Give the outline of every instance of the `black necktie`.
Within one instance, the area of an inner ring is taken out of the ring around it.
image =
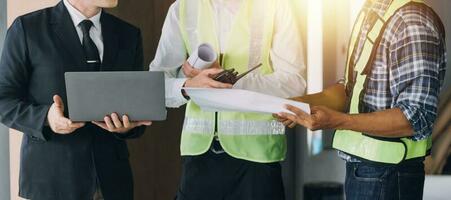
[[[99,53],[97,47],[91,38],[89,33],[91,28],[93,25],[92,21],[88,20],[84,20],[79,24],[82,30],[83,34],[83,39],[82,44],[84,51],[86,59],[86,63],[88,67],[89,67],[95,71],[98,71],[101,63]]]

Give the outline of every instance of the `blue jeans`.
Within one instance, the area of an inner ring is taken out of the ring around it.
[[[345,191],[347,200],[421,200],[423,197],[423,190],[425,174],[423,160],[416,160],[396,165],[381,165],[365,163],[364,162],[358,163],[348,162],[346,165],[346,172]]]

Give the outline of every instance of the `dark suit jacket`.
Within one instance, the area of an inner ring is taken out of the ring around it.
[[[16,129],[24,133],[21,152],[20,185],[20,196],[34,200],[79,200],[92,199],[92,193],[95,189],[97,177],[104,196],[106,200],[116,199],[123,200],[133,199],[133,186],[131,170],[128,159],[128,150],[124,139],[136,137],[144,133],[144,127],[138,128],[125,135],[121,135],[110,133],[89,123],[84,127],[68,135],[62,135],[56,134],[45,124],[47,113],[52,102],[52,96],[57,93],[66,102],[64,73],[72,71],[91,71],[86,65],[81,44],[72,21],[64,4],[61,2],[56,6],[31,13],[17,18],[8,31],[2,56],[0,62],[0,121],[11,128]],[[139,29],[103,11],[101,19],[104,48],[104,56],[101,71],[132,71],[143,70],[143,56],[141,35]]]

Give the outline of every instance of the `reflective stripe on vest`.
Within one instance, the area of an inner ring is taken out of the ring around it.
[[[221,134],[228,135],[280,135],[284,134],[285,129],[283,125],[276,120],[268,121],[253,121],[245,120],[247,121],[239,120],[222,120],[218,122],[218,129],[221,130]],[[183,130],[189,134],[210,134],[214,132],[214,121],[210,120],[199,119],[189,118],[185,118]]]
[[[272,41],[276,0],[247,0],[242,2],[240,9],[236,16],[228,36],[225,49],[220,64],[226,69],[233,68],[240,73],[257,64],[262,63],[263,65],[258,71],[262,74],[269,74],[273,72],[269,58]],[[270,115],[250,113],[220,112],[217,115],[217,133],[220,142],[225,151],[233,157],[262,163],[280,161],[284,159],[286,148],[285,130],[284,126]],[[214,14],[210,0],[180,0],[180,28],[186,49],[189,53],[201,43],[210,43],[219,54],[220,50]],[[187,106],[181,142],[181,155],[200,155],[208,150],[215,134],[215,113],[202,111],[194,102],[189,101]],[[257,55],[249,50],[251,46],[257,50]]]
[[[378,44],[383,35],[387,23],[398,10],[411,3],[419,3],[424,5],[424,1],[420,0],[393,0],[382,17],[374,13],[374,24],[368,33],[361,53],[355,63],[353,62],[354,58],[354,50],[359,40],[360,35],[360,31],[366,18],[371,19],[368,13],[361,12],[353,29],[352,35],[350,40],[347,60],[346,77],[346,89],[347,93],[350,98],[349,105],[349,114],[355,114],[360,113],[361,109],[363,96],[365,91],[365,85],[373,63],[373,56],[377,51]],[[393,164],[397,164],[405,160],[415,158],[424,157],[431,146],[431,137],[417,142],[407,138],[401,138],[398,140],[383,140],[368,136],[359,132],[348,130],[337,130],[334,136],[333,147],[339,150],[363,159],[375,162]]]

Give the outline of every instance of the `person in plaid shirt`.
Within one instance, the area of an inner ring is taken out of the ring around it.
[[[294,127],[297,123],[312,130],[323,129],[349,130],[363,133],[370,137],[383,140],[395,140],[401,138],[406,138],[412,141],[421,141],[430,137],[437,112],[438,97],[444,80],[446,64],[445,34],[441,21],[431,8],[419,3],[410,3],[397,10],[390,19],[386,22],[376,50],[372,52],[374,57],[365,87],[358,114],[348,114],[349,94],[343,81],[326,89],[320,93],[294,98],[297,100],[311,104],[311,113],[308,114],[295,107],[287,105],[287,109],[296,114],[280,113],[275,116],[287,126]],[[424,180],[424,156],[411,159],[403,159],[402,163],[392,164],[376,162],[347,153],[339,151],[339,156],[346,160],[347,167],[345,189],[347,199],[422,199]],[[374,24],[369,17],[365,17],[358,36],[356,44],[350,58],[355,64],[361,55],[368,33]],[[366,13],[373,13],[382,16],[396,0],[368,0],[364,6],[362,11]]]

